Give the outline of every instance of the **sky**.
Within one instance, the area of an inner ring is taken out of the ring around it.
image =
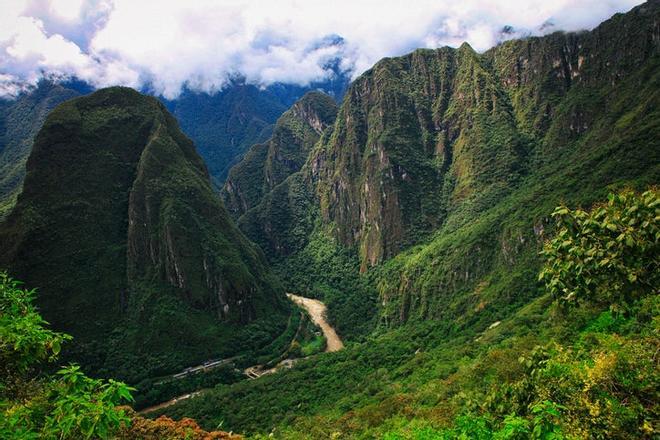
[[[240,77],[261,87],[277,82],[304,85],[329,78],[334,73],[329,65],[338,63],[339,69],[355,77],[384,57],[401,55],[419,47],[433,48],[447,45],[457,47],[466,40],[476,51],[483,51],[506,39],[564,31],[590,29],[617,12],[625,12],[642,1],[634,0],[324,0],[0,0],[0,96],[10,97],[34,86],[44,77],[56,80],[77,78],[97,87],[120,85],[148,89],[168,98],[176,98],[183,88],[212,93],[220,89],[232,78]]]

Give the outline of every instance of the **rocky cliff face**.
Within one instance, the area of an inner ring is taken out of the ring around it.
[[[459,49],[419,50],[405,57],[383,60],[353,83],[340,110],[334,130],[328,141],[313,159],[313,171],[317,177],[321,210],[324,220],[335,225],[338,238],[346,245],[359,245],[364,264],[373,265],[396,253],[442,223],[448,211],[467,201],[480,204],[519,178],[526,153],[524,140],[519,136],[507,97],[499,87],[495,75],[481,58],[466,44]]]
[[[236,219],[257,205],[265,195],[292,174],[300,170],[313,146],[327,127],[334,122],[337,106],[331,97],[320,92],[308,92],[280,117],[274,129],[272,137],[266,143],[254,145],[239,164],[232,168],[222,191],[222,195],[229,210]]]
[[[546,218],[561,201],[590,204],[612,186],[658,184],[658,165],[660,45],[660,2],[652,1],[612,18],[590,32],[563,33],[506,42],[480,55],[465,44],[457,49],[418,50],[406,56],[382,60],[350,85],[333,126],[324,133],[300,170],[262,196],[258,204],[242,217],[238,225],[286,270],[287,257],[308,245],[311,230],[331,235],[328,240],[359,251],[362,269],[380,292],[381,318],[390,323],[417,319],[492,316],[482,312],[492,305],[499,313],[534,296],[539,246],[549,225]]]
[[[2,242],[9,245],[1,263],[30,285],[40,287],[39,302],[44,315],[56,328],[71,332],[86,350],[81,360],[92,368],[116,369],[126,356],[141,364],[142,373],[162,367],[159,352],[171,356],[168,366],[237,349],[229,346],[231,329],[255,321],[271,319],[270,331],[277,333],[286,308],[281,288],[265,265],[263,255],[237,229],[211,187],[206,168],[190,140],[181,133],[175,120],[158,101],[126,88],[111,88],[65,103],[52,111],[38,135],[27,165],[27,177],[16,207],[0,230]],[[125,354],[113,353],[113,343],[124,345]]]
[[[524,304],[537,293],[536,276],[540,263],[538,251],[551,225],[548,214],[560,203],[587,206],[605,197],[608,189],[627,186],[643,189],[660,181],[660,153],[658,149],[660,95],[657,90],[660,79],[659,2],[649,2],[605,22],[592,31],[575,34],[556,34],[504,43],[480,56],[485,67],[490,71],[515,123],[513,127],[524,147],[514,163],[521,176],[482,206],[464,203],[448,208],[446,218],[430,239],[397,255],[378,269],[382,318],[388,322],[428,319],[451,319],[457,322],[474,322],[506,315],[507,310]],[[491,126],[481,134],[477,149],[499,133]]]
[[[541,138],[546,134],[562,100],[571,89],[615,85],[639,69],[651,58],[657,56],[660,49],[660,26],[657,1],[649,1],[624,14],[617,14],[590,32],[570,33],[557,33],[547,36],[508,41],[486,52],[484,56],[497,75],[502,88],[509,95],[520,128]],[[589,129],[589,115],[582,114],[579,109],[574,109],[574,114],[566,135],[569,141]]]
[[[466,44],[457,49],[418,50],[404,57],[382,60],[351,85],[338,115],[333,133],[312,160],[323,219],[334,226],[337,238],[346,245],[359,247],[364,267],[373,266],[423,237],[460,213],[466,218],[484,210],[512,190],[539,160],[552,160],[560,147],[576,140],[591,130],[600,109],[587,108],[571,99],[578,94],[617,85],[658,54],[660,43],[657,1],[612,18],[591,32],[553,35],[507,42],[483,54],[477,54]]]

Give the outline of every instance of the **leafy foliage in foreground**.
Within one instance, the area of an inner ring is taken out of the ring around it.
[[[660,202],[657,191],[651,189],[640,196],[631,191],[610,195],[606,204],[596,207],[589,212],[579,209],[572,211],[561,205],[553,214],[559,227],[558,235],[546,244],[543,253],[547,260],[546,266],[540,275],[550,293],[563,302],[578,303],[586,301],[596,301],[620,306],[624,306],[639,298],[642,294],[660,286],[660,250],[658,242],[660,231],[657,219],[659,214]]]
[[[76,364],[62,368],[53,375],[47,373],[47,362],[55,362],[62,343],[72,337],[46,329],[48,323],[41,318],[33,305],[34,291],[21,288],[19,282],[10,278],[6,273],[0,271],[0,357],[2,361],[0,372],[0,438],[8,440],[26,440],[30,439],[53,440],[107,439],[186,440],[240,439],[240,437],[221,431],[208,432],[203,430],[192,420],[184,420],[177,422],[164,418],[153,421],[139,417],[131,408],[116,406],[122,403],[133,401],[132,393],[134,389],[119,381],[95,379],[86,376]]]
[[[612,310],[605,311],[589,322],[569,344],[558,338],[533,349],[519,358],[523,373],[515,380],[498,385],[490,392],[465,398],[462,409],[469,418],[467,425],[459,416],[455,428],[444,433],[447,438],[523,438],[546,439],[581,438],[650,438],[657,433],[660,408],[656,398],[660,389],[655,356],[660,342],[659,307],[657,276],[660,217],[660,192],[652,189],[640,195],[628,190],[609,195],[607,204],[595,207],[589,212],[560,206],[554,212],[559,228],[556,237],[546,243],[543,253],[547,259],[539,278],[546,281],[546,288],[565,309],[554,308],[560,325],[571,328],[577,303],[597,310],[610,306]],[[621,305],[627,306],[632,318],[627,319],[616,312]]]
[[[7,375],[11,371],[22,373],[26,372],[35,361],[53,360],[60,352],[62,342],[72,338],[68,335],[55,332],[46,328],[47,323],[37,312],[33,305],[35,290],[26,290],[20,288],[18,281],[12,279],[4,272],[0,272],[0,358],[4,369],[3,374]]]
[[[83,374],[78,366],[73,365],[60,369],[55,376],[44,375],[40,370],[40,363],[56,359],[63,341],[71,339],[68,335],[54,332],[46,328],[47,323],[42,319],[33,306],[34,291],[20,288],[19,283],[8,277],[6,273],[0,273],[0,358],[3,362],[0,374],[0,437],[4,439],[28,439],[32,438],[55,439],[105,438],[129,421],[123,410],[117,408],[118,403],[132,401],[131,388],[122,383],[111,379],[107,381],[89,378]]]

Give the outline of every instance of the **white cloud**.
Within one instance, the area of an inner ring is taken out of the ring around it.
[[[53,14],[66,20],[73,20],[79,17],[79,16],[84,0],[52,0],[50,4],[51,10]]]
[[[3,0],[0,22],[0,95],[14,94],[45,76],[58,77],[75,76],[98,87],[119,84],[137,87],[148,84],[155,92],[174,98],[184,86],[203,91],[220,89],[231,75],[243,75],[249,81],[263,85],[278,82],[305,84],[328,76],[330,72],[324,68],[331,59],[341,58],[341,67],[358,75],[383,57],[400,55],[418,47],[458,46],[465,40],[477,50],[484,50],[497,43],[504,25],[513,27],[511,37],[560,30],[590,29],[614,13],[628,10],[641,0],[530,0],[523,2],[516,0],[424,0],[408,1],[386,0],[344,0],[322,1],[300,0],[259,1],[255,0]],[[548,21],[554,26],[540,29]]]

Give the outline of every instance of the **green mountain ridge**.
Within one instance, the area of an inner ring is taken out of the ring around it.
[[[211,358],[254,354],[296,337],[296,317],[282,293],[290,292],[324,301],[328,319],[346,345],[342,351],[313,355],[270,375],[206,388],[148,416],[194,417],[202,427],[243,433],[251,438],[470,439],[656,438],[659,432],[657,347],[660,333],[658,279],[660,148],[660,0],[651,0],[586,32],[553,34],[508,41],[480,54],[464,43],[460,48],[419,49],[405,56],[383,59],[351,84],[338,108],[329,96],[312,91],[292,105],[231,170],[219,197],[213,190],[207,167],[165,106],[130,89],[112,88],[64,103],[51,113],[35,141],[22,194],[0,231],[9,252],[0,256],[0,265],[39,290],[38,302],[46,319],[77,338],[66,357],[79,360],[93,373],[112,375],[137,384]],[[190,383],[216,383],[201,375]]]
[[[300,170],[313,146],[327,127],[333,123],[336,116],[337,106],[331,97],[320,92],[308,92],[279,118],[274,128],[272,137],[265,143],[252,146],[244,159],[231,170],[222,190],[222,195],[228,209],[236,219],[258,204],[262,197],[292,174]]]
[[[656,403],[639,403],[658,389],[651,368],[657,325],[654,297],[621,316],[603,304],[591,305],[562,316],[538,279],[544,259],[538,253],[556,231],[551,215],[558,205],[598,207],[610,192],[626,188],[643,190],[660,182],[660,93],[660,2],[651,1],[609,19],[591,32],[561,33],[506,42],[480,55],[466,45],[456,49],[418,50],[403,57],[383,59],[349,86],[334,123],[311,149],[303,166],[269,191],[256,179],[261,199],[239,217],[239,227],[263,249],[288,291],[322,299],[328,306],[328,316],[348,347],[343,351],[300,362],[292,370],[247,383],[222,385],[164,411],[168,415],[194,417],[204,426],[222,425],[258,438],[269,433],[276,438],[385,438],[389,439],[492,438],[496,429],[510,430],[507,438],[534,438],[528,425],[542,420],[543,404],[552,420],[537,431],[561,426],[583,439],[594,433],[611,438],[653,438]],[[268,155],[255,155],[229,172],[236,178],[264,167]],[[564,386],[588,394],[593,380],[598,391],[577,400]],[[520,431],[507,423],[521,422]],[[549,408],[555,401],[566,408]]]
[[[198,149],[208,166],[214,185],[221,187],[229,169],[253,143],[267,139],[277,118],[286,110],[286,105],[277,97],[252,85],[242,84],[234,84],[213,95],[202,93],[185,92],[178,99],[164,102],[169,110],[181,123],[181,127],[186,134],[195,140]]]
[[[43,314],[55,328],[70,332],[78,341],[69,355],[93,372],[107,372],[134,382],[144,377],[179,369],[196,362],[258,348],[267,344],[285,329],[288,307],[281,286],[267,266],[263,254],[238,231],[211,186],[206,166],[174,119],[157,100],[125,88],[110,88],[61,104],[49,115],[37,137],[27,164],[26,183],[15,208],[0,229],[0,241],[6,245],[0,264],[24,279],[28,286],[40,287],[38,302]]]
[[[404,323],[412,314],[418,319],[439,318],[452,308],[452,317],[499,300],[511,290],[520,292],[515,302],[522,305],[535,291],[532,269],[539,266],[535,253],[543,240],[549,212],[562,200],[589,204],[600,197],[608,186],[657,183],[660,162],[655,136],[658,132],[658,2],[650,2],[612,18],[590,32],[560,34],[509,41],[479,55],[466,44],[457,49],[421,49],[402,57],[384,59],[353,82],[346,94],[334,125],[313,148],[303,168],[264,196],[259,204],[240,218],[239,225],[252,240],[261,245],[283,274],[301,268],[296,261],[319,238],[356,251],[362,268],[379,292],[382,320]],[[290,282],[289,289],[320,295],[309,283],[311,274]],[[514,267],[515,278],[502,279]],[[233,176],[242,172],[241,164],[232,170]]]
[[[242,158],[246,150],[254,143],[264,141],[271,136],[275,122],[290,105],[307,91],[319,88],[328,91],[338,98],[342,95],[349,78],[342,73],[330,80],[303,86],[276,84],[263,88],[237,80],[230,81],[223,89],[208,93],[185,90],[175,99],[159,98],[177,119],[183,131],[195,142],[198,152],[206,162],[214,187],[219,189],[225,181],[229,168]],[[41,127],[48,113],[58,104],[72,98],[91,93],[93,87],[74,79],[61,83],[45,78],[33,89],[27,90],[14,99],[0,99],[0,219],[9,214],[21,189],[25,173],[25,163],[31,150],[34,138]]]

